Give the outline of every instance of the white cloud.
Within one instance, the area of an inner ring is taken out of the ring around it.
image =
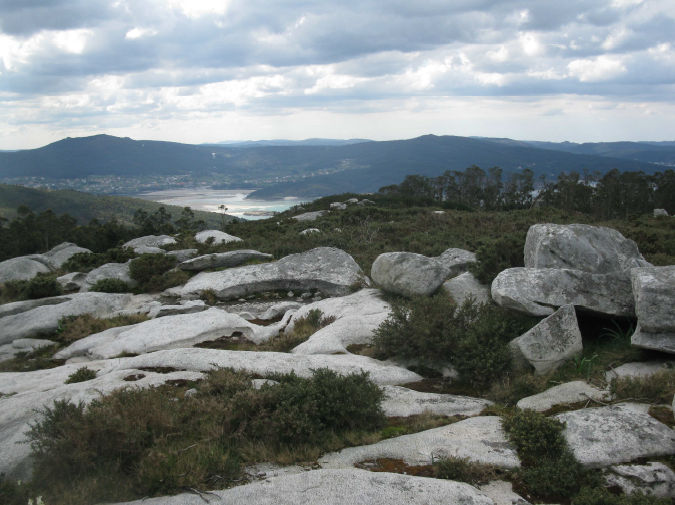
[[[625,73],[627,70],[621,59],[602,55],[593,60],[587,59],[574,60],[567,65],[570,76],[578,78],[582,82],[595,82],[611,80]]]
[[[140,38],[146,36],[152,36],[157,35],[157,31],[153,29],[136,27],[128,31],[125,36],[126,39],[131,39],[131,40]]]
[[[191,18],[196,18],[210,14],[222,15],[226,13],[230,4],[230,0],[169,0],[169,4],[171,7],[178,8],[187,16]]]

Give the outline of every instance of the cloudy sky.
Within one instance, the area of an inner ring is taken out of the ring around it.
[[[0,149],[33,148],[65,137],[105,133],[137,139],[156,139],[195,143],[239,139],[368,138],[378,140],[415,137],[424,134],[481,135],[552,141],[675,140],[675,0],[663,0],[340,0],[0,0]]]

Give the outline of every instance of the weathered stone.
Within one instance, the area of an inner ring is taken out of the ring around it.
[[[437,258],[449,271],[449,277],[454,277],[466,271],[469,264],[476,262],[476,257],[475,253],[466,250],[454,248],[450,248],[445,251]]]
[[[18,314],[28,311],[40,306],[47,305],[57,305],[66,301],[68,301],[68,297],[59,296],[55,297],[50,297],[31,300],[18,301],[0,305],[0,318]]]
[[[217,503],[247,505],[352,505],[356,504],[383,505],[401,504],[412,505],[494,505],[493,500],[468,484],[445,480],[354,469],[342,470],[317,470],[273,477],[246,485],[209,493],[209,501],[218,496]],[[204,501],[199,495],[185,493],[175,496],[146,499],[119,505],[203,505]]]
[[[65,301],[55,305],[43,305],[21,313],[5,317],[0,320],[0,344],[8,343],[20,338],[32,338],[47,335],[52,335],[57,330],[59,320],[68,316],[77,316],[85,314],[90,314],[95,317],[109,317],[117,311],[122,310],[132,299],[130,294],[85,293],[68,295],[59,298]]]
[[[653,213],[654,217],[660,217],[662,216],[667,217],[669,216],[668,212],[664,209],[654,209]]]
[[[294,219],[298,221],[313,221],[322,216],[328,213],[326,212],[328,211],[318,211],[314,212],[311,212],[305,213],[295,216],[291,218]]]
[[[675,361],[652,360],[654,361],[640,362],[635,362],[627,363],[616,368],[606,372],[606,379],[609,383],[613,378],[634,377],[647,377],[652,375],[659,371],[675,367]]]
[[[482,284],[469,272],[465,272],[445,282],[443,286],[457,304],[462,305],[467,298],[472,297],[476,303],[491,303],[493,302],[489,286]]]
[[[334,202],[330,204],[330,209],[333,210],[345,210],[347,209],[347,205],[344,203],[338,202]]]
[[[518,268],[511,268],[501,272],[492,283],[491,292],[493,300],[502,307],[535,316],[547,316],[563,305],[571,304],[582,310],[610,316],[634,316],[634,302],[630,280],[625,274],[593,274],[579,270]]]
[[[89,350],[112,342],[121,334],[137,326],[137,324],[133,325],[128,325],[111,328],[99,333],[93,334],[74,342],[67,347],[57,352],[53,357],[57,359],[68,359],[85,356]]]
[[[510,346],[518,361],[521,356],[534,367],[536,375],[544,375],[558,368],[583,350],[582,339],[578,325],[574,305],[564,305],[553,314],[542,321],[526,333],[510,342]]]
[[[175,244],[176,240],[172,237],[167,235],[163,235],[157,236],[151,235],[134,239],[122,245],[123,248],[134,248],[142,246],[153,247],[160,247]]]
[[[351,198],[347,200],[346,199],[345,203],[357,203],[360,201],[356,198]]]
[[[197,249],[183,249],[181,250],[170,251],[165,254],[170,256],[174,256],[179,263],[184,262],[192,258],[197,255],[198,251]]]
[[[473,417],[472,418],[445,426],[409,435],[383,440],[375,444],[344,449],[339,452],[331,453],[319,458],[319,464],[325,469],[349,468],[360,462],[382,458],[399,459],[412,466],[429,465],[434,461],[449,456],[467,458],[475,462],[494,465],[503,468],[516,468],[521,465],[515,450],[508,442],[501,426],[501,418],[497,416]]]
[[[631,339],[632,344],[638,347],[666,352],[675,354],[675,313],[673,309],[675,298],[675,266],[666,266],[664,267],[636,268],[631,271],[632,284],[635,301],[635,311],[638,318],[638,325]]]
[[[201,243],[205,243],[211,238],[213,238],[213,243],[216,244],[223,243],[227,243],[235,241],[242,241],[242,239],[238,237],[233,236],[221,231],[217,230],[205,230],[197,233],[195,236],[196,240]]]
[[[546,411],[557,405],[569,405],[584,401],[591,399],[603,401],[609,396],[609,392],[597,389],[593,387],[584,381],[574,381],[553,387],[541,393],[521,399],[517,404],[517,408],[534,410],[542,412]]]
[[[117,279],[123,281],[131,288],[137,286],[138,282],[131,278],[130,271],[130,264],[132,260],[125,263],[109,263],[101,266],[89,272],[81,288],[80,292],[84,293],[89,291],[96,282],[106,279]]]
[[[297,302],[281,302],[273,305],[262,314],[259,319],[264,321],[271,320],[284,315],[289,311],[296,311],[302,307],[302,304]]]
[[[537,224],[530,227],[528,232],[524,252],[526,268],[551,268],[579,270],[595,274],[627,273],[633,268],[651,266],[641,255],[634,241],[627,239],[618,231],[610,228],[578,224],[565,225],[551,224]]]
[[[24,256],[24,258],[32,260],[42,264],[46,267],[51,271],[54,271],[58,268],[52,259],[43,254],[28,254],[30,255]]]
[[[179,264],[178,268],[184,270],[199,271],[214,268],[229,268],[237,266],[254,259],[261,260],[268,260],[274,257],[270,254],[263,253],[253,250],[238,250],[226,252],[209,254],[190,259]]]
[[[201,312],[208,308],[203,300],[195,300],[193,301],[188,301],[183,304],[177,305],[159,305],[152,308],[148,313],[149,319],[184,314],[191,314]]]
[[[297,355],[286,353],[242,351],[231,351],[197,348],[188,348],[159,351],[121,360],[115,365],[115,369],[132,368],[141,368],[170,367],[181,370],[206,371],[219,367],[230,368],[237,370],[245,370],[251,373],[261,375],[287,374],[293,371],[300,377],[310,377],[313,369],[328,368],[342,375],[353,373],[369,372],[371,381],[379,385],[396,385],[421,381],[422,377],[405,369],[362,356],[348,355],[337,356],[327,355]]]
[[[420,254],[405,252],[392,252],[380,254],[372,265],[371,274],[373,280],[381,289],[407,297],[418,295],[431,295],[439,288],[448,277],[449,271],[438,259],[426,257]]]
[[[219,299],[239,298],[251,294],[266,291],[294,289],[303,291],[318,289],[332,296],[341,296],[349,293],[349,287],[357,282],[363,282],[364,278],[360,268],[350,255],[339,249],[324,247],[319,247],[303,253],[290,255],[274,263],[245,266],[221,272],[203,272],[196,275],[184,286],[168,290],[168,294],[178,295],[184,298],[197,298],[205,290],[212,290]]]
[[[11,343],[0,346],[0,361],[4,361],[9,359],[13,359],[19,353],[31,352],[39,348],[51,346],[57,344],[54,342],[49,340],[37,339],[17,339]]]
[[[74,255],[80,253],[92,253],[92,251],[88,249],[80,247],[72,243],[64,242],[43,254],[51,260],[57,269],[59,268]]]
[[[514,492],[512,483],[505,481],[494,481],[477,487],[478,489],[494,501],[495,505],[530,505],[530,503]]]
[[[79,290],[86,281],[87,274],[79,272],[72,272],[59,277],[56,279],[61,285],[64,290],[69,291]]]
[[[665,456],[675,454],[675,432],[643,411],[642,407],[631,404],[623,404],[606,407],[582,409],[557,415],[557,419],[566,423],[566,427],[563,433],[569,447],[580,462],[588,467],[602,467],[646,457]]]
[[[435,415],[442,415],[450,417],[457,415],[466,416],[476,416],[486,407],[493,403],[487,400],[463,396],[446,394],[425,393],[398,386],[384,386],[383,389],[387,397],[382,403],[382,407],[387,417],[405,417],[422,414],[429,412]]]
[[[314,233],[321,233],[321,231],[319,229],[315,228],[309,228],[298,233],[301,235],[306,235]]]
[[[158,247],[144,246],[138,246],[133,248],[134,252],[138,254],[166,254],[166,251]]]
[[[667,466],[660,462],[651,462],[644,465],[618,465],[610,467],[605,475],[606,482],[608,486],[617,486],[621,488],[625,494],[637,493],[650,494],[655,498],[675,498],[675,473]]]
[[[357,203],[360,205],[368,206],[375,205],[375,202],[369,199],[364,199]]]
[[[309,339],[292,350],[293,354],[330,354],[347,353],[347,346],[354,344],[369,344],[374,332],[388,317],[390,312],[389,304],[382,300],[379,290],[373,289],[364,289],[348,296],[327,299],[304,306],[294,313],[285,331],[288,333],[292,331],[297,320],[307,316],[311,310],[320,310],[323,318],[335,318],[334,322],[314,333]]]
[[[675,354],[675,332],[651,332],[645,331],[639,323],[631,338],[631,344],[636,347],[668,353]]]
[[[0,263],[0,284],[16,280],[29,280],[36,276],[39,273],[48,273],[53,270],[42,263],[27,257],[17,257],[1,262]]]

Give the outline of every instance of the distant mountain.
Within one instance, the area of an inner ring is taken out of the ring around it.
[[[346,140],[336,139],[330,139],[313,138],[298,141],[288,140],[271,140],[249,141],[224,141],[213,144],[201,144],[204,145],[213,145],[240,148],[257,147],[280,146],[337,146],[348,145],[365,142],[371,142],[370,140],[364,139],[350,139]]]

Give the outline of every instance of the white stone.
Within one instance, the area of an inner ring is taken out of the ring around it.
[[[387,417],[407,417],[429,412],[435,415],[442,415],[450,417],[457,415],[466,416],[476,416],[486,407],[493,403],[487,400],[463,396],[446,394],[425,393],[398,386],[384,386],[383,389],[387,397],[382,403],[382,407]]]
[[[253,250],[239,250],[220,253],[214,253],[201,256],[182,262],[177,267],[183,270],[198,271],[214,268],[229,268],[238,266],[246,262],[254,259],[265,260],[269,260],[274,257],[270,254],[263,253]]]
[[[242,241],[242,239],[238,237],[233,236],[221,231],[217,230],[205,230],[196,234],[195,237],[196,240],[201,243],[206,243],[209,238],[213,237],[214,241],[213,242],[214,244],[234,242],[235,241]]]
[[[268,379],[254,379],[251,381],[254,388],[255,389],[261,389],[262,386],[267,385],[271,386],[279,384],[279,382],[277,381],[272,380]]]
[[[441,458],[449,457],[468,458],[476,463],[490,464],[503,468],[516,468],[521,465],[515,450],[508,442],[501,426],[501,418],[497,416],[476,417],[445,426],[409,435],[383,440],[375,444],[348,448],[338,452],[331,453],[319,458],[319,464],[325,469],[349,468],[362,461],[384,458],[399,459],[412,466],[429,465]]]
[[[76,357],[84,357],[90,349],[107,344],[114,341],[118,335],[131,329],[137,326],[137,324],[129,325],[114,327],[95,334],[90,335],[74,342],[67,347],[57,352],[54,356],[57,359],[70,359]]]
[[[449,277],[454,277],[466,271],[469,264],[476,262],[476,257],[475,253],[466,250],[455,248],[450,248],[445,251],[437,258],[449,271]]]
[[[67,301],[71,298],[67,296],[59,296],[55,297],[50,297],[33,300],[27,300],[8,303],[0,305],[0,319],[4,317],[10,316],[26,312],[40,306],[47,305],[57,305]]]
[[[465,272],[445,282],[443,286],[457,304],[462,305],[468,297],[472,297],[476,303],[493,303],[490,286],[482,284],[469,272]]]
[[[529,409],[543,412],[548,410],[557,405],[569,405],[592,399],[602,401],[606,401],[609,395],[609,391],[604,391],[593,387],[584,381],[574,381],[553,387],[541,393],[521,399],[516,406],[521,409]]]
[[[134,252],[138,254],[166,254],[166,251],[158,247],[144,246],[138,246],[133,248]]]
[[[175,244],[176,240],[172,237],[167,235],[163,235],[157,236],[151,235],[134,239],[122,245],[123,248],[134,248],[143,246],[152,247],[160,247]]]
[[[420,254],[405,252],[391,252],[380,254],[372,265],[371,274],[373,281],[383,290],[408,297],[419,295],[431,295],[442,285],[449,275],[449,270],[438,259],[426,257]]]
[[[611,382],[612,379],[619,377],[645,377],[650,376],[659,371],[670,368],[675,367],[675,361],[653,360],[654,361],[642,362],[635,362],[627,363],[605,373],[607,382]]]
[[[511,482],[501,481],[493,481],[484,485],[478,486],[479,490],[490,498],[494,500],[495,505],[530,505],[529,502],[524,499],[513,491],[513,486]]]
[[[675,474],[669,467],[662,463],[658,462],[651,462],[644,465],[618,465],[610,467],[605,476],[606,482],[608,486],[617,486],[621,488],[625,494],[638,493],[650,494],[656,498],[675,498]]]
[[[80,247],[72,243],[64,242],[48,251],[43,255],[49,258],[57,269],[59,268],[74,255],[80,253],[92,253],[92,251],[88,249]]]
[[[334,202],[330,204],[330,209],[333,210],[345,210],[347,209],[347,205],[344,203],[338,202]]]
[[[203,300],[194,300],[192,301],[188,301],[183,304],[177,305],[159,305],[152,308],[148,313],[148,317],[152,319],[155,318],[170,316],[182,314],[191,314],[201,312],[208,308]]]
[[[86,281],[87,274],[79,272],[72,272],[59,277],[56,279],[61,285],[64,290],[69,291],[79,290]]]
[[[315,228],[310,228],[300,232],[299,234],[304,235],[306,235],[314,233],[321,233],[321,231],[319,229]]]
[[[138,282],[131,278],[130,271],[130,264],[132,260],[125,263],[108,263],[97,268],[88,273],[86,278],[82,285],[80,292],[83,293],[90,291],[91,287],[99,281],[106,279],[118,279],[128,284],[129,288],[132,288],[138,285]]]
[[[654,217],[659,217],[663,216],[667,217],[669,216],[668,212],[664,209],[654,209],[653,213]]]
[[[675,298],[675,266],[667,266],[663,267],[636,268],[631,271],[632,286],[635,299],[635,312],[638,318],[638,326],[631,339],[632,344],[638,347],[675,354],[675,313],[673,309]]]
[[[328,211],[318,211],[314,212],[310,212],[291,217],[298,221],[313,221],[322,216],[328,213],[326,212]]]
[[[36,276],[39,273],[48,273],[53,270],[38,261],[25,257],[17,257],[1,262],[0,263],[0,284],[16,280],[29,280]]]
[[[296,311],[302,307],[302,304],[297,302],[281,302],[273,305],[268,309],[261,315],[259,317],[260,320],[271,320],[276,318],[282,316],[291,310]]]
[[[192,258],[197,255],[198,251],[197,249],[184,249],[180,250],[169,251],[165,254],[175,257],[177,262],[183,262],[188,260]]]
[[[569,447],[580,462],[587,467],[603,467],[618,463],[627,462],[640,458],[662,456],[675,454],[675,432],[646,413],[642,407],[629,404],[622,404],[599,408],[589,408],[560,414],[555,417],[567,424],[563,434]]]

